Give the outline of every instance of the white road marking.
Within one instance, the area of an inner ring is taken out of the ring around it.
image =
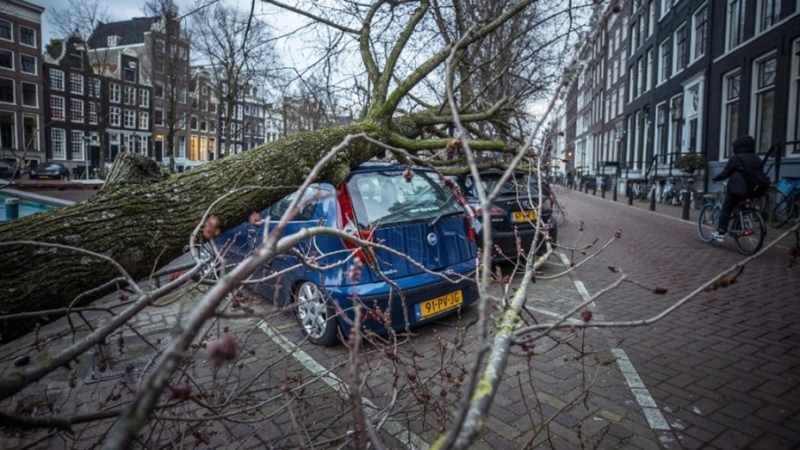
[[[317,376],[343,398],[348,398],[345,382],[320,364],[309,355],[287,339],[274,328],[262,321],[257,325],[267,336],[287,353],[292,356],[311,373]],[[405,445],[403,448],[421,450],[429,449],[429,444],[410,430],[406,429],[398,422],[390,419],[384,423],[384,429]],[[376,405],[366,398],[362,398],[366,413],[374,419],[380,411]]]
[[[670,427],[663,415],[658,408],[656,404],[624,350],[620,348],[613,348],[610,352],[616,357],[617,363],[625,379],[626,383],[641,407],[646,418],[651,428],[655,430],[670,430]],[[574,280],[575,285],[578,292],[584,301],[590,300],[591,296],[581,281]],[[558,253],[559,257],[567,264],[569,259],[562,253]],[[593,301],[591,306],[596,306]]]

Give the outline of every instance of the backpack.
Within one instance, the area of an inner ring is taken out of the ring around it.
[[[771,184],[770,180],[761,169],[750,168],[740,165],[741,170],[747,186],[747,193],[744,195],[748,198],[758,198],[766,194]]]

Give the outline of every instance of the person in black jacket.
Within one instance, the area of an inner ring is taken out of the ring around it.
[[[755,153],[755,142],[753,137],[746,135],[734,140],[732,144],[733,154],[729,159],[723,171],[713,178],[712,182],[718,182],[728,179],[726,190],[726,196],[721,208],[718,227],[717,231],[711,234],[716,241],[723,241],[735,205],[747,198],[748,189],[743,170],[761,170],[762,161]]]

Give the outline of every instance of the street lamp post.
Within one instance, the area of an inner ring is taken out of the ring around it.
[[[91,141],[91,135],[84,135],[83,139],[84,141],[84,149],[85,163],[85,179],[89,181],[90,167],[90,152],[89,148]]]

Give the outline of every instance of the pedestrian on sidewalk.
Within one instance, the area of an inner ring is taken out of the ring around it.
[[[748,191],[743,170],[761,170],[762,161],[755,153],[755,142],[752,136],[746,135],[735,139],[732,143],[733,154],[729,159],[723,171],[713,178],[713,182],[728,180],[726,187],[726,195],[722,205],[717,230],[712,234],[712,238],[719,242],[723,241],[734,207],[745,199]]]

